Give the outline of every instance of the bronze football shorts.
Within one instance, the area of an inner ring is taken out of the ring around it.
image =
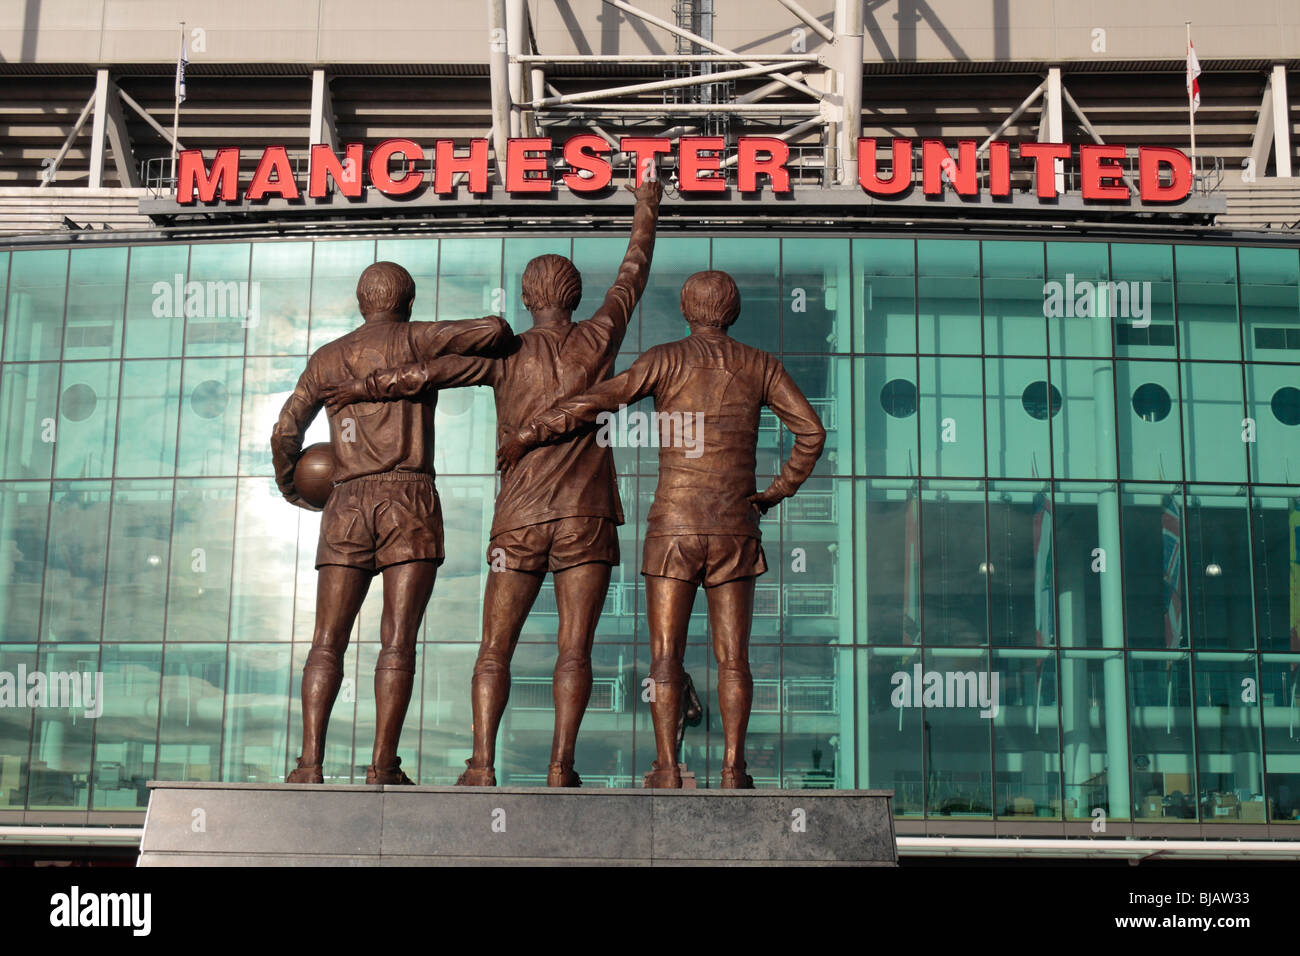
[[[416,560],[429,560],[441,565],[444,559],[443,524],[440,503],[432,476],[426,473],[399,471],[351,479],[335,486],[323,509],[316,566],[341,565],[377,572],[389,566]]]
[[[672,578],[712,587],[735,580],[761,575],[768,570],[760,539],[742,535],[696,534],[648,536],[644,542],[642,574]]]
[[[597,562],[615,565],[621,560],[616,524],[607,517],[582,516],[565,518],[522,527],[501,533],[490,539],[487,551],[487,560],[490,568],[501,568],[532,573],[556,572],[587,563]]]

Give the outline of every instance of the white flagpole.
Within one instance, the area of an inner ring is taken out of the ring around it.
[[[173,181],[177,179],[176,173],[178,129],[179,121],[180,98],[179,91],[176,87],[177,75],[174,79],[174,109],[171,150],[171,169]],[[180,21],[180,46],[178,52],[177,70],[179,75],[181,60],[184,56],[185,34],[185,22]]]
[[[1193,89],[1193,79],[1190,75],[1190,63],[1185,62],[1185,76],[1187,80],[1187,92],[1189,107],[1190,144],[1190,156],[1192,163],[1194,180],[1196,172],[1196,156],[1195,123],[1194,117],[1195,109]],[[1187,42],[1185,61],[1191,61],[1192,43],[1190,36],[1190,21],[1185,21]]]

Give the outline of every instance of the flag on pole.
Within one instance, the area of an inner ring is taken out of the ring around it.
[[[1175,649],[1183,644],[1183,581],[1181,527],[1181,512],[1175,496],[1171,494],[1164,496],[1161,520],[1162,532],[1162,568],[1165,614],[1164,621],[1165,643],[1167,649]]]
[[[1194,112],[1200,104],[1200,94],[1198,78],[1201,72],[1198,59],[1192,43],[1189,37],[1187,51],[1186,84],[1189,98]]]
[[[904,522],[904,564],[902,642],[909,645],[918,645],[920,636],[920,621],[919,502],[915,488],[909,487],[906,498]],[[901,666],[906,667],[921,653],[919,645],[903,659]],[[904,708],[899,707],[898,730],[902,732]]]
[[[1036,646],[1041,648],[1055,645],[1055,616],[1053,566],[1052,511],[1051,499],[1047,494],[1040,492],[1033,498],[1033,546]],[[1046,658],[1039,658],[1036,664],[1036,687],[1034,717],[1035,733],[1038,733],[1042,683],[1042,672]]]
[[[908,488],[905,509],[905,536],[903,603],[904,617],[901,637],[905,644],[917,644],[920,633],[919,620],[920,616],[919,503],[915,488]]]
[[[185,101],[187,93],[186,88],[185,70],[187,65],[186,46],[183,30],[180,42],[180,49],[175,78],[175,100],[177,106]]]

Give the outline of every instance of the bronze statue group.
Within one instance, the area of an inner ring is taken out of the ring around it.
[[[761,544],[760,517],[809,478],[826,435],[814,410],[777,359],[728,335],[742,305],[736,284],[726,273],[706,270],[685,280],[680,304],[691,334],[645,351],[623,374],[610,375],[632,315],[648,282],[662,187],[649,178],[635,188],[636,205],[628,247],[614,283],[591,318],[573,321],[582,294],[581,275],[567,258],[549,254],[530,261],[521,278],[522,301],[534,325],[516,336],[500,317],[411,323],[415,284],[404,268],[379,262],[364,270],[356,289],[363,325],[313,353],[271,436],[276,481],[287,500],[307,509],[292,480],[306,429],[320,409],[327,408],[335,465],[332,490],[323,508],[316,564],[319,577],[315,631],[302,679],[303,746],[289,783],[321,783],[326,726],[340,686],[349,633],[374,574],[384,575],[380,654],[375,668],[376,734],[367,784],[410,784],[395,751],[413,687],[417,631],[444,556],[442,517],[432,469],[435,406],[440,389],[487,384],[495,393],[501,478],[491,527],[481,643],[472,678],[473,752],[459,785],[494,786],[496,736],[510,691],[510,660],[546,573],[552,572],[558,608],[557,655],[553,678],[555,722],[547,785],[580,787],[574,767],[577,735],[592,688],[592,642],[619,549],[616,527],[624,522],[611,449],[595,427],[599,415],[653,396],[656,413],[695,415],[702,426],[689,451],[662,435],[658,484],[647,522],[642,560],[651,654],[651,708],[657,752],[646,786],[681,788],[677,734],[687,679],[683,667],[689,619],[698,587],[705,587],[717,672],[717,697],[724,733],[721,787],[752,789],[743,751],[753,692],[748,657],[755,579],[768,569]],[[777,479],[758,492],[755,477],[759,414],[770,407],[794,436],[794,446]]]

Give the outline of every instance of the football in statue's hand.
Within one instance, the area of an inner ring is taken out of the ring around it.
[[[314,507],[323,508],[333,488],[333,477],[336,465],[330,442],[321,442],[312,445],[305,449],[296,464],[293,479],[294,487],[301,498]]]

